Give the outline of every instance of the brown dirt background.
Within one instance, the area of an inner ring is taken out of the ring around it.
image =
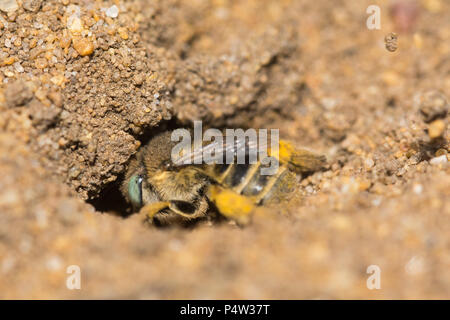
[[[448,101],[450,94],[450,2],[442,0],[400,1],[375,1],[381,8],[381,30],[366,29],[366,8],[374,1],[280,0],[144,1],[0,0],[0,149],[0,298],[193,298],[311,299],[322,298],[450,298],[450,187]],[[141,143],[166,126],[189,125],[193,119],[201,119],[209,126],[280,128],[281,137],[327,155],[329,167],[302,180],[297,197],[287,205],[259,212],[251,225],[241,228],[231,223],[204,224],[190,230],[177,228],[159,229],[146,227],[137,214],[123,219],[124,207],[116,191],[129,160]],[[67,266],[77,265],[81,267],[82,290],[66,289]],[[367,290],[367,266],[378,265],[381,269],[381,290]],[[398,32],[398,50],[390,53],[384,46],[384,36],[391,32]],[[115,4],[119,9],[118,17],[108,17],[105,9]]]

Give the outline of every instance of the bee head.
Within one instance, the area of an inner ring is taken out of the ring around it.
[[[133,207],[133,211],[137,211],[146,204],[153,202],[158,201],[158,198],[152,187],[147,180],[147,175],[145,167],[139,154],[137,155],[139,156],[132,160],[130,164],[121,188],[122,193],[128,201]]]
[[[122,190],[125,196],[132,205],[134,211],[137,211],[145,205],[151,203],[159,201],[159,198],[152,185],[148,183],[147,179],[145,179],[145,175],[138,173],[134,173],[125,181]]]
[[[133,160],[131,161],[121,189],[123,194],[132,205],[135,211],[149,203],[159,201],[159,198],[154,188],[147,178],[165,171],[170,171],[174,169],[171,159],[171,151],[174,144],[170,138],[170,132],[164,132],[151,139],[148,144],[141,149]]]

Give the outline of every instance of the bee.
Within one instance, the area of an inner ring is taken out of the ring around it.
[[[171,131],[166,131],[154,137],[143,147],[131,161],[121,188],[123,194],[133,207],[133,211],[138,211],[146,216],[148,221],[157,225],[184,224],[207,217],[209,212],[214,211],[227,218],[242,224],[247,223],[256,206],[278,203],[287,199],[291,196],[297,184],[296,174],[320,170],[326,162],[325,157],[306,150],[297,150],[285,141],[280,141],[278,155],[279,165],[275,175],[262,175],[261,169],[268,166],[259,160],[252,164],[222,163],[204,164],[198,165],[192,164],[184,165],[171,161],[171,154],[176,142],[171,141]],[[213,142],[207,143],[183,156],[193,159],[201,155],[205,147],[213,145],[221,151],[234,150],[235,157],[239,148],[245,148],[246,154],[254,150],[255,146],[250,143],[238,139],[234,145],[227,143]],[[212,207],[217,210],[208,210]]]

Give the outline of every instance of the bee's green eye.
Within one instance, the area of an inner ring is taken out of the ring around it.
[[[131,201],[134,207],[138,208],[142,207],[142,183],[143,179],[142,176],[138,175],[133,175],[130,180],[128,184],[128,194]]]

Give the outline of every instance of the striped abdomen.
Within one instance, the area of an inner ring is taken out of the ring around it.
[[[254,164],[220,164],[206,165],[205,168],[208,173],[216,182],[225,187],[230,189],[239,194],[252,198],[255,204],[259,205],[271,202],[278,202],[287,198],[294,189],[296,181],[295,174],[289,170],[284,166],[280,166],[275,174],[271,175],[262,175],[261,172],[262,165],[259,161]]]

